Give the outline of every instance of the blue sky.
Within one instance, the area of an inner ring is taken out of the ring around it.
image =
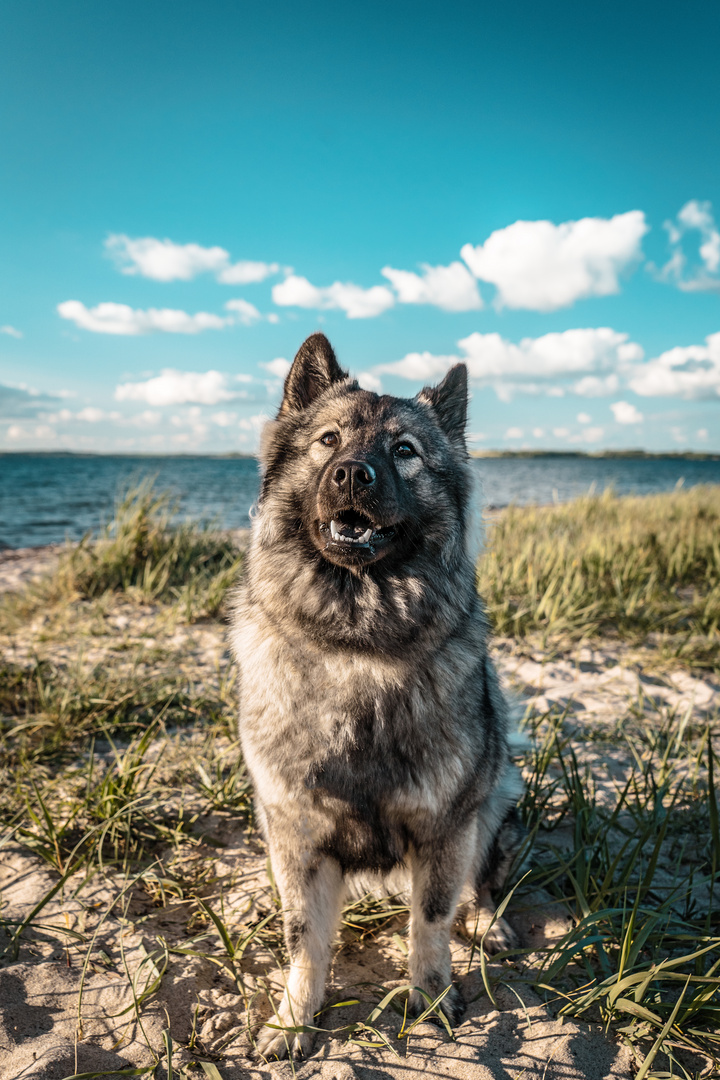
[[[468,361],[473,391],[470,427],[474,447],[720,449],[720,81],[717,76],[720,7],[704,4],[464,3],[229,3],[6,0],[0,70],[0,448],[172,451],[253,450],[259,424],[277,405],[282,372],[306,334],[322,327],[343,361],[368,387],[406,396],[440,377],[457,358]]]

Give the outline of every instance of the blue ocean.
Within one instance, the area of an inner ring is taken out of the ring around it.
[[[259,473],[255,459],[200,456],[97,456],[16,453],[0,455],[0,547],[13,548],[43,545],[81,537],[111,519],[117,498],[124,489],[145,477],[154,477],[157,488],[169,490],[175,496],[181,517],[211,520],[225,528],[237,528],[249,525],[249,513],[258,493]],[[720,460],[700,460],[671,457],[645,458],[593,458],[555,455],[529,458],[473,458],[480,482],[485,506],[565,501],[592,490],[599,493],[611,486],[618,494],[644,494],[670,490],[681,484],[687,487],[699,484],[720,483]]]

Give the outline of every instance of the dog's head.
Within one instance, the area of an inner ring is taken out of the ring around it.
[[[412,400],[366,392],[342,370],[326,337],[318,332],[303,342],[286,379],[283,399],[276,419],[265,427],[262,446],[263,482],[261,506],[286,523],[285,535],[292,533],[333,565],[356,570],[386,559],[391,564],[421,550],[440,549],[454,532],[456,540],[464,528],[469,486],[464,432],[467,412],[467,373],[463,363],[452,367],[438,387],[424,389]]]

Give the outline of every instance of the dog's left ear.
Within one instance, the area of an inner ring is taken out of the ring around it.
[[[285,381],[283,398],[278,416],[283,417],[291,413],[302,411],[335,382],[346,379],[348,375],[339,365],[331,345],[323,333],[315,333],[306,339],[300,348]]]
[[[416,399],[432,407],[442,428],[451,440],[464,445],[468,398],[467,379],[467,366],[463,363],[458,363],[452,367],[438,386],[422,388]]]

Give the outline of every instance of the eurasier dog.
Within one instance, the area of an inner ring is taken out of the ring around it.
[[[509,712],[488,654],[488,626],[477,590],[471,539],[471,478],[465,441],[467,382],[465,365],[454,366],[440,384],[406,400],[365,391],[340,368],[327,338],[316,333],[304,342],[285,381],[283,403],[262,438],[262,489],[243,583],[234,615],[232,642],[241,670],[240,738],[255,792],[257,814],[283,904],[285,936],[290,964],[276,1022],[291,1027],[311,1025],[322,1000],[341,904],[348,888],[358,896],[377,889],[410,894],[409,981],[435,998],[451,983],[450,932],[458,907],[467,927],[485,929],[491,919],[490,890],[501,884],[519,840],[516,805],[521,785],[509,758]],[[257,1044],[264,1056],[308,1052],[313,1036],[265,1027]],[[440,1005],[452,1024],[463,1014],[462,992],[453,985]],[[509,927],[493,925],[496,946],[506,944]],[[410,1008],[425,1007],[421,994],[413,993]]]

